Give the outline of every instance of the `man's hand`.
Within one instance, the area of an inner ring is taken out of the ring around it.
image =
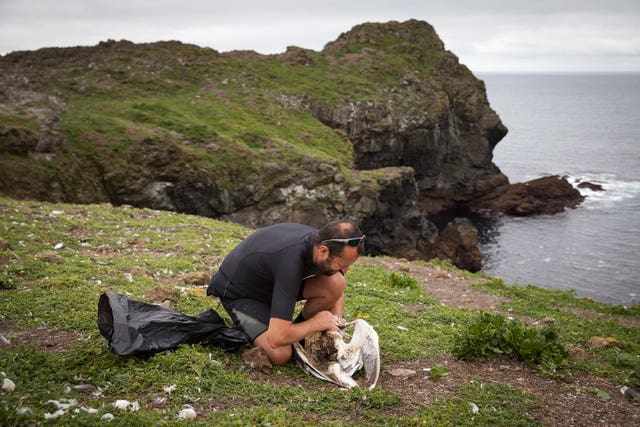
[[[338,325],[336,319],[333,314],[329,311],[321,311],[312,317],[312,319],[317,326],[317,331],[334,330],[338,330]]]

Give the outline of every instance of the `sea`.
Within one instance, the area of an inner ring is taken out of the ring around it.
[[[485,82],[489,103],[510,131],[494,150],[493,161],[513,184],[548,175],[565,176],[576,187],[581,181],[600,185],[604,191],[578,189],[586,198],[578,207],[559,214],[524,217],[501,217],[494,220],[474,219],[479,231],[479,247],[484,256],[483,269],[488,274],[502,278],[507,283],[573,291],[578,296],[616,305],[640,305],[640,74],[498,74],[480,73],[476,76]]]

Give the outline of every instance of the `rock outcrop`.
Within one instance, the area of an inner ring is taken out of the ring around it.
[[[478,248],[478,231],[471,221],[466,218],[455,218],[439,235],[437,241],[437,256],[442,259],[449,259],[455,265],[464,265],[467,270],[474,272],[480,270],[482,265],[482,255]]]
[[[287,220],[319,226],[336,217],[350,217],[365,229],[370,253],[415,258],[447,257],[460,267],[477,271],[480,260],[472,223],[458,219],[440,234],[428,217],[447,210],[520,215],[555,212],[580,201],[559,179],[512,185],[492,162],[493,149],[508,131],[488,103],[484,85],[444,45],[429,23],[414,21],[358,25],[325,46],[321,53],[291,46],[281,55],[263,55],[253,52],[220,52],[178,42],[142,44],[109,40],[96,46],[17,52],[0,57],[0,193],[13,197],[77,203],[110,202],[208,216],[257,227]]]
[[[489,216],[500,215],[504,214],[518,216],[526,216],[538,214],[555,214],[563,211],[568,207],[575,207],[583,201],[584,197],[565,178],[558,176],[547,176],[522,183],[501,185],[469,203],[468,210],[473,213]]]

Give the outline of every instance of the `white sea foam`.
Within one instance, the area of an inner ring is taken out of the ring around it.
[[[587,173],[574,176],[568,176],[567,179],[573,186],[579,190],[582,195],[586,197],[583,206],[592,209],[612,207],[621,202],[635,198],[640,198],[640,181],[632,181],[623,179],[613,174],[602,173],[598,174],[592,173]],[[582,183],[589,183],[598,185],[602,187],[602,191],[578,187]]]

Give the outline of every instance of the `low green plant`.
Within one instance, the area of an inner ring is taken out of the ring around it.
[[[402,273],[395,273],[391,272],[389,279],[389,283],[391,287],[396,288],[406,288],[410,289],[419,288],[416,280],[410,276]]]
[[[348,390],[348,398],[351,402],[359,404],[366,408],[375,409],[389,409],[402,403],[402,398],[390,390],[378,387],[371,390],[355,387]]]
[[[559,340],[557,331],[554,325],[537,325],[529,328],[521,321],[507,318],[499,314],[482,312],[472,319],[467,328],[460,331],[455,338],[452,352],[455,357],[461,359],[483,359],[487,357],[502,354],[537,366],[544,372],[548,374],[555,374],[558,369],[566,364],[569,352]]]
[[[13,269],[3,268],[3,270],[0,274],[0,290],[7,289],[16,289],[18,281],[14,279],[13,274],[14,274]]]
[[[439,379],[443,377],[448,375],[448,370],[446,366],[438,364],[434,364],[434,365],[429,371],[430,377],[434,379]]]

